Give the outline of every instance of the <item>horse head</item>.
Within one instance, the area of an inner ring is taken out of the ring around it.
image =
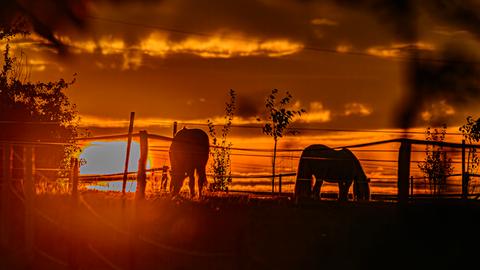
[[[302,156],[300,160],[297,172],[297,176],[295,184],[295,196],[296,200],[302,199],[309,198],[312,196],[312,172],[302,154]]]
[[[357,200],[364,200],[368,201],[370,198],[370,190],[369,186],[370,178],[369,178],[363,173],[360,174],[360,175],[354,178],[354,195]]]

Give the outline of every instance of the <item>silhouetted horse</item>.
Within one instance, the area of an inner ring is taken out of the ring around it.
[[[197,172],[198,178],[198,183],[199,195],[202,196],[202,188],[207,181],[206,176],[206,166],[209,156],[209,137],[205,132],[199,129],[190,129],[182,128],[174,137],[169,152],[171,168],[171,191],[173,195],[177,195],[181,188],[186,177],[189,176],[189,181],[190,193],[193,198],[195,195],[195,171]]]
[[[339,200],[348,200],[348,191],[353,181],[354,184],[354,195],[357,200],[368,200],[370,195],[369,180],[365,174],[359,161],[351,151],[345,148],[337,151],[330,148],[324,145],[311,145],[303,150],[298,167],[297,176],[295,187],[295,198],[300,199],[307,197],[320,197],[320,189],[323,181],[338,183],[339,189]],[[312,192],[312,176],[315,176],[315,184]]]

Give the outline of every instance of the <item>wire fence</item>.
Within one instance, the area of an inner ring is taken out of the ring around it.
[[[335,146],[331,149],[339,149],[348,148],[357,156],[365,171],[372,181],[373,193],[385,192],[389,194],[396,193],[398,165],[398,144],[402,139],[391,139],[381,141],[339,146]],[[264,179],[273,178],[271,171],[271,160],[273,156],[273,150],[268,148],[250,147],[230,147],[231,163],[233,168],[231,190],[258,191],[266,191],[273,185]],[[278,187],[283,184],[283,192],[293,192],[296,171],[304,148],[278,148],[277,167],[279,171],[273,183],[275,191],[279,192]],[[418,193],[429,193],[425,183],[429,181],[417,165],[425,164],[425,155],[429,150],[420,145],[412,147],[411,151],[410,168],[412,175],[414,189]],[[454,171],[449,177],[449,192],[458,191],[460,174],[458,173],[463,163],[461,156],[461,143],[442,143],[443,151],[451,157],[450,163],[454,166]],[[168,164],[169,143],[172,139],[171,137],[157,134],[148,134],[151,144],[148,151],[154,165],[159,163]],[[118,181],[125,173],[119,171],[115,173],[108,173],[81,175],[80,179],[84,182],[109,182]],[[338,132],[375,132],[387,134],[423,134],[416,131],[372,130],[337,129],[321,129],[311,128],[312,131]],[[18,141],[12,142],[0,141],[1,145],[29,146],[42,147],[67,145],[66,143],[50,142],[30,142]],[[151,166],[147,171],[149,178],[150,186],[155,186],[161,174],[169,174],[164,168]],[[78,139],[78,141],[101,141],[119,139],[125,139],[128,134],[116,134],[112,135],[104,135]],[[39,176],[42,172],[51,173],[66,173],[67,171],[56,168],[38,168],[34,169]],[[413,144],[432,145],[438,145],[438,142],[428,142],[410,139]],[[131,171],[127,173],[127,180],[136,181],[136,171]],[[261,128],[256,125],[239,125],[233,127],[244,128]],[[476,176],[472,175],[472,191],[476,190]],[[335,184],[326,184],[326,190],[335,191]],[[194,123],[186,122],[182,124],[202,126],[204,123]],[[21,171],[22,167],[14,167],[12,171]],[[89,147],[103,147],[94,143]],[[309,159],[328,159],[324,158],[310,157]],[[283,183],[278,183],[281,174]],[[137,137],[140,133],[134,133],[132,137]],[[452,135],[462,135],[458,133],[448,133]],[[465,146],[469,149],[477,146]],[[208,174],[210,179],[214,175]],[[210,146],[215,149],[219,146]],[[44,175],[43,179],[48,179]]]

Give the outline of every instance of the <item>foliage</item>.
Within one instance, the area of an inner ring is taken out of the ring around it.
[[[265,105],[267,114],[266,122],[263,126],[262,130],[264,134],[271,136],[274,140],[274,151],[272,163],[272,183],[273,183],[275,176],[276,154],[277,150],[277,146],[278,140],[288,133],[289,134],[296,134],[296,131],[292,130],[288,130],[288,128],[295,116],[302,116],[300,115],[306,111],[303,109],[297,110],[289,108],[289,104],[293,98],[291,94],[287,91],[284,97],[278,100],[277,98],[278,91],[277,89],[273,89],[270,95],[267,97]]]
[[[467,123],[460,127],[459,129],[462,133],[464,139],[467,144],[472,144],[480,142],[480,118],[475,120],[470,116],[466,118]],[[468,151],[467,165],[466,168],[468,173],[473,174],[477,172],[480,160],[478,156],[477,157],[477,152],[475,148],[469,148]]]
[[[426,144],[426,156],[424,161],[418,164],[419,169],[424,173],[424,175],[428,180],[432,190],[435,194],[445,189],[448,176],[452,174],[453,170],[452,161],[447,155],[447,152],[443,150],[443,146],[432,145]],[[443,125],[441,130],[435,128],[432,133],[430,126],[426,130],[426,140],[433,142],[444,142],[446,134],[446,125]]]
[[[70,103],[64,91],[75,82],[75,77],[70,83],[61,78],[55,82],[30,82],[26,62],[11,56],[10,47],[7,40],[15,34],[8,33],[8,38],[3,39],[7,42],[3,53],[3,65],[0,74],[0,121],[3,121],[4,128],[0,138],[4,140],[18,140],[52,142],[64,144],[65,146],[53,144],[47,147],[36,147],[37,161],[42,163],[41,167],[54,168],[60,167],[65,169],[69,167],[70,157],[80,149],[73,139],[79,135],[78,125],[79,119],[75,105]]]
[[[230,131],[234,115],[236,95],[234,90],[230,90],[229,94],[230,96],[230,101],[226,103],[224,120],[224,124],[222,128],[220,137],[217,136],[214,123],[208,119],[208,126],[210,135],[213,139],[213,148],[211,152],[213,162],[211,166],[213,173],[213,183],[209,184],[210,191],[228,191],[228,185],[232,182],[231,171],[231,161],[230,156],[232,143],[227,141],[227,137]]]
[[[25,30],[28,29],[28,23],[25,17],[19,16],[17,16],[9,22],[0,20],[0,40],[8,40],[18,34],[27,35],[29,31]]]
[[[480,118],[474,120],[472,116],[468,116],[466,120],[467,123],[460,127],[458,131],[462,132],[463,138],[467,144],[472,144],[480,142]],[[467,148],[468,153],[467,155],[466,172],[469,174],[477,174],[480,163],[480,159],[477,153],[477,148]],[[471,187],[475,188],[474,186]]]

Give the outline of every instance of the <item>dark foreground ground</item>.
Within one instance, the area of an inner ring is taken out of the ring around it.
[[[17,198],[11,202],[9,218],[0,222],[8,225],[8,247],[0,252],[0,269],[221,269],[461,269],[479,269],[480,219],[480,204],[476,202],[448,201],[418,202],[400,206],[395,203],[371,202],[367,203],[324,201],[298,206],[287,198],[267,199],[249,198],[245,196],[225,197],[212,197],[202,201],[174,201],[162,198],[135,204],[131,198],[124,202],[119,196],[85,192],[80,198],[77,206],[72,206],[69,196],[38,196],[35,202],[33,247],[30,260],[25,249],[24,204]]]

